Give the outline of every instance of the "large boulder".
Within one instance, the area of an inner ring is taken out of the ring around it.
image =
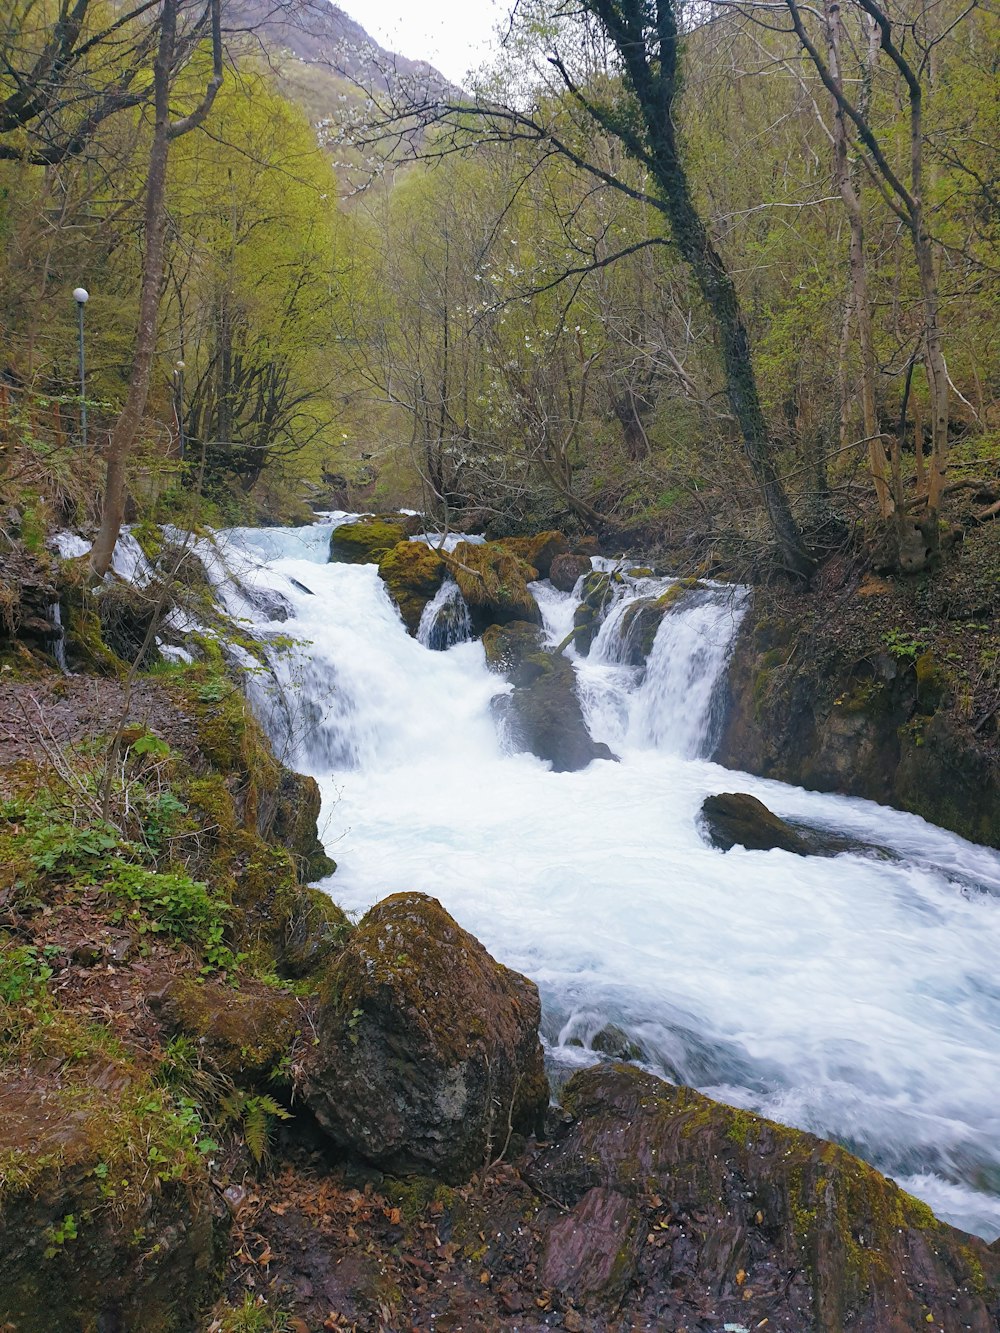
[[[594,1328],[619,1327],[607,1321],[625,1297],[621,1327],[668,1329],[770,1328],[815,1333],[909,1333],[921,1328],[992,1333],[1000,1326],[1000,1255],[985,1243],[937,1221],[929,1209],[865,1163],[833,1144],[713,1101],[686,1087],[673,1087],[634,1067],[619,1064],[582,1070],[565,1085],[562,1095],[566,1119],[553,1144],[539,1148],[526,1173],[534,1186],[568,1210],[548,1230],[541,1272],[545,1284],[590,1308]]]
[[[536,1129],[549,1098],[538,1031],[540,1004],[534,984],[496,962],[476,939],[461,928],[436,900],[420,893],[400,893],[381,902],[365,916],[325,978],[317,1024],[318,1043],[310,1053],[300,1091],[322,1127],[337,1144],[393,1171],[431,1171],[452,1182],[462,1181],[500,1155],[512,1130],[526,1133]]]
[[[572,592],[578,580],[591,572],[592,566],[588,556],[566,552],[553,558],[549,572],[549,579],[559,591]]]
[[[407,537],[407,525],[402,521],[373,517],[367,517],[351,522],[342,524],[335,528],[331,534],[329,558],[331,562],[354,563],[378,563],[395,546]]]
[[[808,843],[795,829],[775,815],[758,799],[746,793],[721,793],[706,798],[701,809],[701,817],[710,842],[717,848],[727,851],[738,845],[751,850],[779,849],[806,856],[810,849]]]
[[[379,561],[379,574],[397,607],[410,634],[416,635],[423,611],[439,590],[446,576],[446,566],[440,555],[423,541],[402,541],[385,553]]]
[[[537,567],[528,564],[509,549],[505,543],[491,542],[476,544],[462,542],[457,545],[447,562],[468,607],[474,630],[479,633],[492,624],[505,624],[514,620],[541,623],[541,613],[527,585],[538,577]]]
[[[513,621],[503,626],[494,625],[487,628],[481,637],[488,668],[519,685],[528,684],[542,669],[528,660],[541,652],[542,646],[542,631],[538,625],[521,621]]]
[[[538,652],[524,657],[515,668],[515,677],[519,682],[511,694],[499,696],[493,701],[494,714],[507,730],[515,748],[526,750],[551,763],[555,772],[575,771],[586,767],[594,758],[615,759],[608,746],[592,739],[586,726],[577,692],[572,664],[559,653]]]
[[[537,570],[539,578],[548,578],[554,559],[569,553],[569,544],[566,537],[560,531],[550,530],[528,537],[505,538],[502,544],[520,558]]]

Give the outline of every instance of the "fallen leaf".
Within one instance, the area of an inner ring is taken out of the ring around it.
[[[488,1271],[484,1270],[479,1274],[479,1281],[481,1285],[488,1285],[490,1281],[490,1275]]]
[[[735,1277],[736,1284],[739,1286],[743,1285],[746,1279],[746,1273],[744,1269],[740,1269],[737,1273]]]

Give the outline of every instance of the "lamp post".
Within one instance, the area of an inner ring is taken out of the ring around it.
[[[174,376],[175,390],[175,409],[178,431],[179,459],[183,460],[185,455],[184,408],[184,375],[185,363],[182,358],[175,362]]]
[[[84,307],[89,299],[89,293],[84,287],[77,287],[72,293],[78,309],[79,347],[79,368],[81,411],[80,417],[82,442],[84,449],[87,445],[87,414],[86,395],[84,335]]]

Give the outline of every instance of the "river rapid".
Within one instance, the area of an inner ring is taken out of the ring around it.
[[[628,599],[664,590],[669,581],[637,579],[609,614],[588,659],[574,658],[588,725],[621,759],[559,774],[531,755],[507,753],[491,716],[490,699],[510,687],[487,670],[481,644],[464,641],[438,652],[408,635],[373,566],[325,563],[335,515],[303,529],[236,529],[218,535],[221,557],[208,560],[220,598],[266,644],[271,672],[247,666],[250,697],[287,763],[318,778],[323,794],[322,838],[340,868],[323,886],[350,912],[360,913],[391,892],[416,889],[433,895],[500,960],[536,981],[543,1001],[543,1040],[555,1075],[599,1058],[590,1043],[610,1023],[627,1033],[649,1069],[720,1099],[840,1141],[892,1176],[948,1221],[992,1239],[1000,1232],[1000,856],[907,815],[865,801],[813,793],[723,769],[710,762],[722,674],[746,601],[743,590],[719,588],[664,618],[646,670],[622,665],[617,623]],[[713,850],[699,832],[697,815],[706,794],[750,791],[777,813],[887,849],[805,859],[779,851]],[[576,598],[542,582],[533,586],[552,644],[570,629]]]

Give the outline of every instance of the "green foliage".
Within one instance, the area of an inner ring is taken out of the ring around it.
[[[242,1305],[237,1308],[230,1308],[221,1314],[221,1326],[220,1333],[286,1333],[289,1328],[289,1317],[284,1311],[269,1306],[263,1296],[246,1292]]]
[[[196,943],[217,945],[220,941],[223,921],[227,908],[225,902],[212,895],[207,885],[182,872],[158,871],[117,861],[108,867],[105,885],[108,892],[134,905],[137,910],[132,913],[141,931],[163,931],[179,939]]]
[[[882,633],[881,640],[891,654],[898,659],[904,661],[914,661],[926,650],[926,641],[897,627]],[[923,634],[929,633],[929,629],[921,629],[918,633]]]
[[[220,1101],[220,1113],[223,1123],[233,1123],[239,1127],[254,1161],[259,1164],[268,1153],[270,1136],[276,1120],[287,1120],[291,1118],[290,1113],[268,1094],[250,1093],[235,1089]]]
[[[48,960],[58,950],[49,946],[43,951],[32,945],[10,946],[4,938],[0,937],[0,1005],[36,1007],[47,991],[47,983],[54,974]]]
[[[43,1254],[46,1259],[51,1259],[64,1247],[66,1243],[77,1239],[78,1233],[76,1219],[73,1214],[66,1214],[61,1221],[47,1228],[44,1233],[47,1244]]]

